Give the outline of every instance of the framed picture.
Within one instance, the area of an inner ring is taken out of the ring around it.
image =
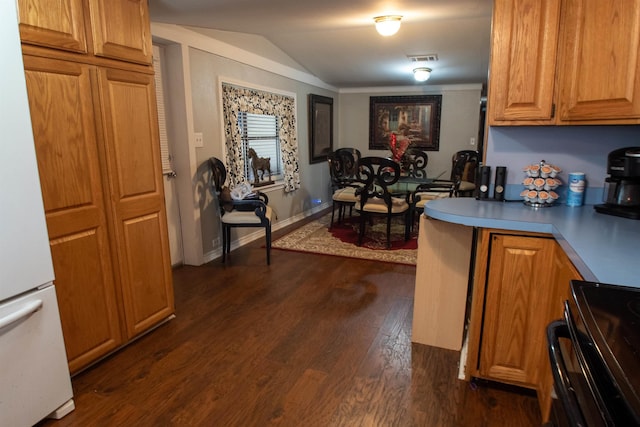
[[[309,120],[310,164],[326,161],[327,157],[333,150],[333,98],[311,94],[309,96]]]
[[[369,149],[382,150],[388,150],[392,132],[396,134],[398,138],[404,137],[409,139],[412,147],[416,147],[426,151],[439,151],[439,139],[442,95],[410,95],[408,96],[390,96],[370,97],[370,116]]]

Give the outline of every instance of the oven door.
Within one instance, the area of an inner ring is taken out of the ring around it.
[[[601,426],[614,425],[599,399],[598,381],[593,378],[602,375],[598,362],[594,368],[593,354],[588,354],[590,346],[588,338],[576,330],[567,306],[565,312],[565,319],[552,322],[547,329],[548,347],[552,373],[554,378],[554,388],[558,399],[553,403],[552,412],[555,423],[560,426]]]

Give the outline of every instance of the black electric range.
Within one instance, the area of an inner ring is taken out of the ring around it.
[[[640,288],[636,288],[581,281],[571,281],[572,298],[565,303],[565,320],[552,323],[549,328],[550,358],[555,381],[555,386],[564,414],[571,420],[565,425],[602,426],[640,426]],[[558,338],[566,338],[564,345],[560,345]]]

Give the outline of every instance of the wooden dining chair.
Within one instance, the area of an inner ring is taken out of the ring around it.
[[[225,263],[226,257],[230,252],[231,228],[261,227],[265,229],[265,235],[266,257],[267,265],[270,265],[271,241],[271,228],[273,212],[268,205],[268,198],[266,194],[256,191],[251,195],[241,200],[234,200],[230,195],[230,190],[224,186],[226,179],[226,169],[222,161],[214,157],[210,157],[209,162],[211,170],[211,183],[219,202],[220,216],[222,227],[222,262]]]
[[[359,171],[364,187],[356,192],[361,198],[355,206],[360,215],[360,227],[357,245],[361,246],[367,223],[371,222],[374,216],[381,216],[386,218],[386,238],[387,248],[391,248],[391,220],[395,217],[402,217],[405,227],[405,241],[409,240],[410,234],[410,212],[409,194],[408,190],[402,194],[392,194],[389,188],[399,180],[401,171],[400,165],[391,159],[379,157],[362,157],[359,162]]]

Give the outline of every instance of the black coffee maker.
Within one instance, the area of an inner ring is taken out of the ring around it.
[[[603,198],[604,204],[594,205],[597,212],[628,218],[636,219],[640,219],[640,147],[627,147],[611,151],[608,156],[607,173],[611,175],[606,178]]]

